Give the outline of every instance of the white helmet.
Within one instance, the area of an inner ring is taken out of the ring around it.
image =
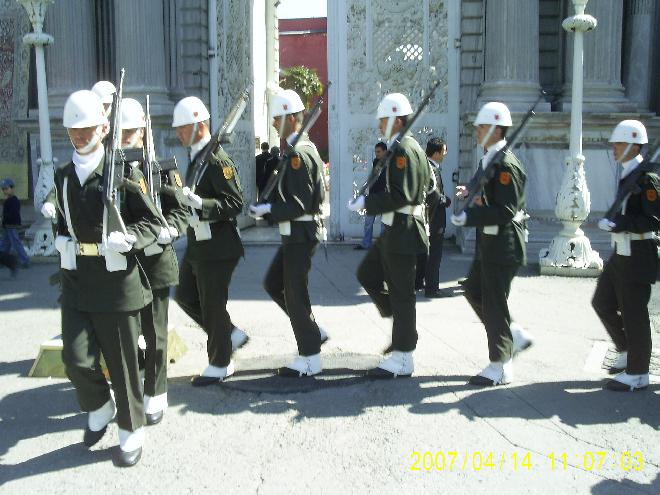
[[[482,124],[508,127],[512,126],[512,121],[510,112],[507,106],[500,102],[488,102],[482,106],[477,115],[473,124],[475,127]]]
[[[377,119],[388,117],[406,116],[413,113],[410,103],[406,96],[400,93],[392,93],[385,96],[380,103],[377,110]]]
[[[290,114],[294,114],[305,110],[305,107],[299,95],[294,91],[290,89],[286,89],[276,93],[272,96],[271,103],[271,118],[279,117]]]
[[[146,116],[142,106],[137,100],[130,98],[123,98],[121,104],[121,116],[120,127],[122,130],[127,129],[134,129],[146,127]]]
[[[638,144],[642,145],[648,143],[647,132],[644,125],[640,121],[634,120],[623,120],[614,129],[608,142],[622,142],[632,144]]]
[[[95,92],[87,90],[82,90],[74,92],[70,95],[65,104],[63,112],[63,126],[67,128],[87,128],[107,124],[107,120],[102,102]]]
[[[103,104],[112,103],[113,99],[113,96],[116,92],[116,88],[112,82],[106,81],[99,81],[92,86],[92,91],[98,95],[101,100]]]
[[[198,97],[190,96],[182,99],[177,103],[174,109],[172,127],[175,128],[185,125],[203,122],[210,119],[210,115],[205,105]]]

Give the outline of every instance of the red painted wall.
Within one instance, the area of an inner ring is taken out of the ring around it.
[[[302,65],[316,70],[323,84],[327,82],[327,18],[307,18],[305,19],[286,19],[279,20],[279,46],[280,68],[282,69],[293,66]],[[323,113],[310,132],[310,136],[323,156],[327,156],[328,144],[328,104],[327,98],[323,105]]]

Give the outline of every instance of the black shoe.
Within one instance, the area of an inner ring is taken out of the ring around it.
[[[90,447],[94,446],[95,444],[99,442],[106,432],[107,428],[107,424],[104,428],[98,431],[93,431],[86,426],[84,433],[83,442],[85,446]]]
[[[619,392],[628,392],[640,390],[643,390],[647,388],[647,386],[635,387],[631,389],[630,385],[622,383],[616,380],[610,380],[606,383],[605,387],[607,390]]]
[[[454,294],[447,291],[444,291],[439,289],[439,290],[427,292],[424,293],[424,297],[432,299],[438,298],[442,298],[453,297]]]
[[[357,250],[363,250],[368,249],[366,248],[361,245],[357,245],[352,249]]]
[[[142,447],[130,452],[126,452],[122,450],[118,447],[114,456],[113,462],[116,467],[129,467],[133,466],[138,463],[141,458],[142,452]]]
[[[490,379],[480,375],[476,375],[469,378],[468,383],[471,385],[486,387],[491,387],[495,385],[494,381]]]
[[[197,375],[192,378],[191,381],[192,386],[197,387],[202,387],[211,385],[216,384],[222,382],[223,379],[218,377],[212,377]]]
[[[161,422],[163,418],[164,414],[163,410],[160,411],[155,413],[149,414],[150,413],[145,414],[146,419],[146,423],[148,426],[155,425]]]
[[[378,367],[365,371],[365,376],[372,378],[379,379],[384,379],[405,378],[410,378],[412,374],[406,375],[396,375],[391,372]]]

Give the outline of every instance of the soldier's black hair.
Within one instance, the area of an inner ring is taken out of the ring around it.
[[[383,151],[387,151],[387,146],[384,142],[380,141],[375,146],[375,148],[379,148]]]
[[[501,139],[505,139],[506,135],[508,131],[509,127],[497,126],[495,126],[501,130]]]
[[[446,144],[441,138],[437,137],[433,137],[427,142],[426,149],[426,155],[430,157],[437,152],[441,152],[446,145]]]
[[[269,150],[269,146],[268,142],[262,142],[260,147],[262,151],[267,151]]]

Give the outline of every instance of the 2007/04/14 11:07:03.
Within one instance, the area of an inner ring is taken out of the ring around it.
[[[547,455],[533,454],[529,452],[516,452],[506,453],[474,451],[475,452],[441,451],[433,452],[427,451],[423,452],[413,451],[411,455],[412,463],[408,470],[415,472],[452,471],[513,470],[531,470],[545,462],[549,462],[551,470],[566,470],[569,466],[590,471],[598,471],[607,467],[624,471],[641,471],[644,467],[643,453],[637,451],[633,452],[627,451],[617,453],[602,451],[586,451],[580,454],[573,455],[565,452],[551,452]],[[542,460],[533,459],[533,455],[538,455]]]

